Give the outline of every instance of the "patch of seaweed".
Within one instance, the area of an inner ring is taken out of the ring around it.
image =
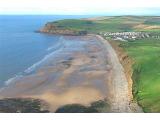
[[[47,109],[47,105],[42,101],[38,99],[24,98],[3,98],[5,99],[1,99],[0,102],[0,112],[3,113],[45,113],[50,112]]]
[[[78,104],[71,104],[65,105],[61,107],[56,110],[56,113],[96,113],[105,112],[109,112],[109,106],[106,101],[100,100],[101,101],[97,101],[92,103],[91,104],[89,107]]]

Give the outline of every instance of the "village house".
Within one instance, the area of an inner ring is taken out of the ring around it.
[[[134,40],[140,38],[146,38],[150,37],[149,33],[141,32],[101,32],[100,34],[104,36],[104,37],[108,37],[111,38],[115,40],[124,40],[122,41],[127,40]]]

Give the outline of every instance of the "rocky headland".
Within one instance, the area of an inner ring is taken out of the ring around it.
[[[45,23],[45,26],[36,32],[45,33],[52,34],[67,35],[72,35],[76,36],[85,35],[87,34],[87,31],[81,30],[75,30],[67,28],[62,27],[64,26],[59,26],[53,23],[49,23],[49,21],[46,25]]]

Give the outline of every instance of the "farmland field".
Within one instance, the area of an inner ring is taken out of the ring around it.
[[[128,16],[118,16],[116,17],[101,17],[98,19],[94,18],[88,19],[78,19],[80,20],[74,19],[69,19],[52,22],[52,24],[53,24],[59,27],[68,29],[79,30],[85,30],[89,32],[90,33],[107,32],[117,32],[134,31],[148,31],[150,32],[155,31],[159,31],[160,27],[160,17],[146,17]]]

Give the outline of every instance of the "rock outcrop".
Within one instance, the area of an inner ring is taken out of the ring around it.
[[[87,31],[79,30],[74,30],[67,28],[62,27],[64,26],[57,26],[52,23],[47,23],[43,28],[38,31],[38,32],[52,34],[68,35],[86,35],[87,33]]]
[[[0,99],[0,113],[47,113],[49,112],[48,107],[48,105],[43,101],[38,99],[28,98],[3,98],[5,99]]]

